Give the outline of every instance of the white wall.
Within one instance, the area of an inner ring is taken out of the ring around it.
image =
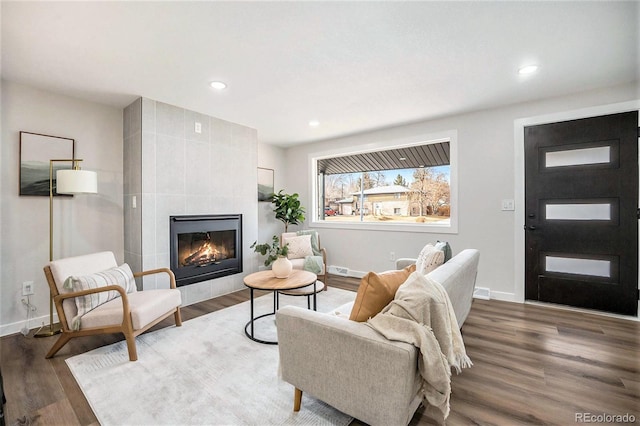
[[[0,151],[1,190],[0,261],[0,335],[16,332],[25,325],[26,311],[21,303],[21,282],[35,281],[35,295],[30,298],[37,308],[36,319],[31,322],[32,328],[49,320],[49,291],[42,269],[49,260],[49,197],[36,197],[18,196],[19,132],[26,131],[75,139],[76,157],[84,159],[82,168],[98,172],[98,194],[54,199],[54,222],[55,258],[77,255],[95,251],[110,250],[114,252],[119,262],[123,261],[122,151],[122,110],[51,93],[11,82],[2,81],[2,143]]]
[[[311,207],[310,190],[309,155],[329,150],[400,139],[417,135],[453,130],[458,131],[459,230],[458,234],[434,234],[325,228],[320,229],[323,245],[328,250],[328,265],[343,266],[359,272],[388,270],[393,267],[389,252],[395,252],[396,257],[415,257],[426,243],[439,239],[451,242],[454,253],[466,248],[480,249],[481,257],[477,286],[491,288],[493,298],[516,300],[516,290],[514,280],[515,263],[523,261],[514,257],[515,223],[524,219],[514,217],[514,212],[501,211],[501,199],[515,199],[514,177],[515,173],[514,124],[515,119],[632,100],[638,97],[638,83],[547,100],[464,114],[289,148],[286,152],[287,176],[286,187],[288,191],[300,192],[304,206]],[[309,222],[303,227],[314,227]]]
[[[258,167],[270,169],[274,169],[274,191],[277,192],[283,188],[285,192],[289,192],[285,187],[287,175],[287,164],[285,160],[285,150],[279,147],[263,143],[258,143]],[[258,202],[258,242],[263,243],[270,242],[273,235],[280,235],[284,230],[284,224],[280,221],[275,219],[275,215],[273,211],[273,204],[269,202]]]

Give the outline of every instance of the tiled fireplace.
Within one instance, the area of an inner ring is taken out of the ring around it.
[[[258,269],[259,259],[248,255],[250,243],[258,239],[257,164],[257,132],[253,129],[172,105],[140,97],[124,110],[124,168],[125,260],[135,270],[145,270],[165,267],[174,269],[175,275],[181,275],[188,269],[207,269],[207,265],[179,267],[171,259],[171,217],[194,216],[227,216],[231,213],[241,216],[242,232],[236,235],[234,251],[237,263],[231,268],[239,273],[225,273],[203,274],[202,280],[195,280],[191,277],[178,277],[183,303],[187,305],[244,288],[242,279],[245,274]],[[167,288],[169,284],[166,274],[147,276],[137,284],[142,289]],[[196,231],[191,244],[196,245],[210,230]],[[228,264],[227,259],[216,259],[213,263]],[[206,256],[201,259],[203,265],[208,263]]]

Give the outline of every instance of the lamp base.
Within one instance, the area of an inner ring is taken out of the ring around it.
[[[51,324],[47,326],[44,326],[40,331],[33,335],[36,338],[49,337],[61,333],[61,326],[60,322],[55,324]]]

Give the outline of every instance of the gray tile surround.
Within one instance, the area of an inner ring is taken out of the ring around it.
[[[258,207],[256,194],[257,168],[257,132],[253,129],[199,113],[141,97],[124,110],[124,153],[125,261],[143,270],[169,266],[169,216],[181,214],[219,214],[230,213],[243,215],[243,273],[180,287],[184,306],[244,288],[242,278],[247,274],[258,270],[258,262],[248,246],[257,239]],[[141,288],[148,289],[169,287],[166,277],[144,277],[144,282],[138,284]],[[195,133],[195,122],[201,123],[202,133]],[[137,209],[132,207],[132,196],[137,198]]]

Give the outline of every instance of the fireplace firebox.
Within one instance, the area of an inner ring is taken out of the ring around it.
[[[242,215],[191,215],[189,216],[170,216],[170,267],[176,278],[176,285],[180,286],[221,277],[242,272]]]

